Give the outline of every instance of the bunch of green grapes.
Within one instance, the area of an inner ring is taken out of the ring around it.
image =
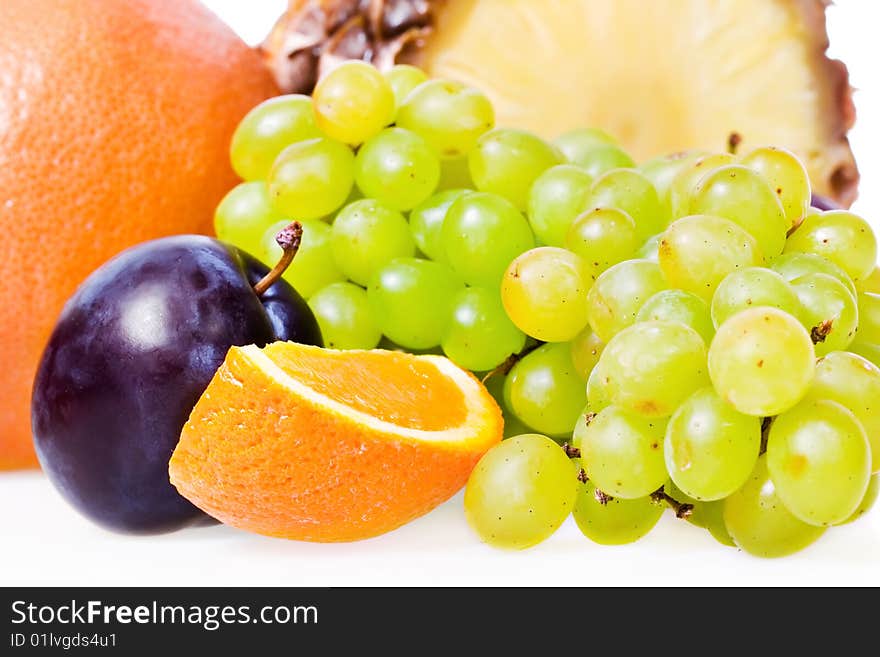
[[[651,531],[666,507],[725,543],[765,557],[789,554],[814,542],[827,528],[862,516],[876,496],[880,454],[880,284],[875,236],[866,220],[846,210],[814,211],[806,169],[784,148],[759,148],[745,154],[686,152],[637,164],[611,135],[596,129],[577,129],[550,141],[514,127],[496,127],[493,106],[483,92],[453,80],[431,79],[412,66],[397,66],[385,73],[364,62],[347,62],[322,77],[311,96],[279,96],[253,108],[235,131],[230,152],[233,167],[243,180],[216,208],[216,234],[271,265],[280,256],[273,235],[288,221],[298,219],[304,227],[302,248],[284,276],[310,303],[329,348],[344,349],[390,348],[442,354],[482,378],[504,412],[506,440],[479,461],[464,495],[467,519],[484,541],[507,548],[530,547],[550,536],[570,514],[586,537],[599,544],[631,543]]]
[[[509,317],[529,337],[549,343],[539,349],[545,354],[567,341],[576,374],[587,380],[586,402],[570,435],[547,423],[540,404],[526,405],[509,394],[503,400],[530,429],[555,438],[579,469],[572,514],[579,530],[594,543],[613,545],[639,540],[655,526],[665,507],[719,541],[761,557],[785,556],[811,545],[831,526],[851,522],[864,514],[877,499],[880,447],[880,271],[876,268],[877,244],[870,226],[859,216],[843,210],[820,212],[810,208],[811,188],[802,164],[787,150],[761,147],[740,158],[725,154],[692,154],[656,159],[640,168],[620,168],[600,175],[592,184],[584,212],[564,221],[550,211],[538,215],[535,232],[546,245],[526,252],[510,263],[501,292]],[[575,162],[549,169],[532,187],[534,198],[552,197],[554,211],[565,206],[560,189],[571,204],[580,203]],[[614,143],[605,135],[579,132],[577,157],[585,157],[585,142],[601,150]],[[495,542],[471,515],[472,523],[486,542]],[[561,423],[567,412],[554,405],[553,416]],[[593,279],[585,296],[580,292],[585,276]],[[471,505],[487,504],[483,497],[470,497]]]
[[[577,254],[562,248],[572,220],[583,213],[593,192],[594,177],[617,164],[632,164],[607,137],[604,155],[593,157],[581,133],[570,135],[557,145],[525,131],[495,128],[493,105],[481,91],[451,80],[431,79],[412,66],[397,66],[384,74],[364,62],[347,62],[321,78],[312,96],[280,96],[255,107],[242,121],[233,137],[231,164],[244,180],[216,208],[216,234],[271,265],[281,256],[273,236],[293,218],[303,223],[303,245],[284,276],[307,301],[317,317],[327,348],[368,349],[379,347],[444,354],[462,367],[490,378],[508,421],[508,434],[516,427],[569,437],[585,400],[586,365],[569,342],[587,326],[583,308],[594,277],[591,267]],[[510,265],[523,256],[523,275],[535,277],[520,300],[505,286]],[[534,329],[527,317],[544,293],[547,314]],[[604,194],[624,196],[619,190],[634,184],[631,176],[619,183],[608,180]],[[637,176],[640,193],[657,204],[649,182]],[[572,144],[576,146],[580,165],[569,163]],[[555,244],[548,253],[536,247]]]

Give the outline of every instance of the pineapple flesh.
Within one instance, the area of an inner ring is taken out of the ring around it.
[[[846,136],[855,118],[846,67],[826,57],[825,0],[513,0],[294,0],[262,48],[285,90],[307,92],[320,72],[346,58],[363,58],[385,68],[400,60],[417,64],[433,76],[452,77],[482,89],[495,103],[498,125],[521,127],[550,138],[577,127],[599,127],[614,135],[639,160],[687,148],[725,150],[732,132],[741,136],[740,151],[767,144],[789,147],[808,165],[815,191],[848,206],[854,199],[859,175]]]

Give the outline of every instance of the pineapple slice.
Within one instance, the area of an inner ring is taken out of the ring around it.
[[[724,150],[732,133],[741,136],[740,151],[764,144],[784,145],[798,154],[807,165],[816,191],[848,206],[855,198],[859,174],[846,135],[855,118],[846,66],[826,58],[825,0],[496,0],[291,0],[290,8],[262,47],[284,90],[307,92],[321,71],[347,58],[363,58],[385,68],[400,60],[415,63],[434,76],[452,77],[481,88],[495,103],[498,125],[528,128],[550,139],[574,127],[597,126],[618,137],[638,160],[688,148]]]

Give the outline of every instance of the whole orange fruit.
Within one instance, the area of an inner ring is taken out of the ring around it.
[[[32,381],[42,349],[62,305],[86,275],[116,253],[135,243],[169,234],[210,231],[214,207],[236,180],[228,162],[229,139],[237,123],[251,107],[278,91],[257,55],[215,16],[195,0],[1,0],[0,5],[0,223],[3,247],[0,277],[0,469],[36,465],[31,442],[29,403]]]

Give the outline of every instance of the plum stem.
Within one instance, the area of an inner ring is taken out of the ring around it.
[[[281,257],[271,270],[253,286],[254,292],[259,296],[265,293],[284,273],[289,267],[301,245],[303,232],[302,226],[298,221],[294,221],[278,232],[275,238],[282,251]]]

